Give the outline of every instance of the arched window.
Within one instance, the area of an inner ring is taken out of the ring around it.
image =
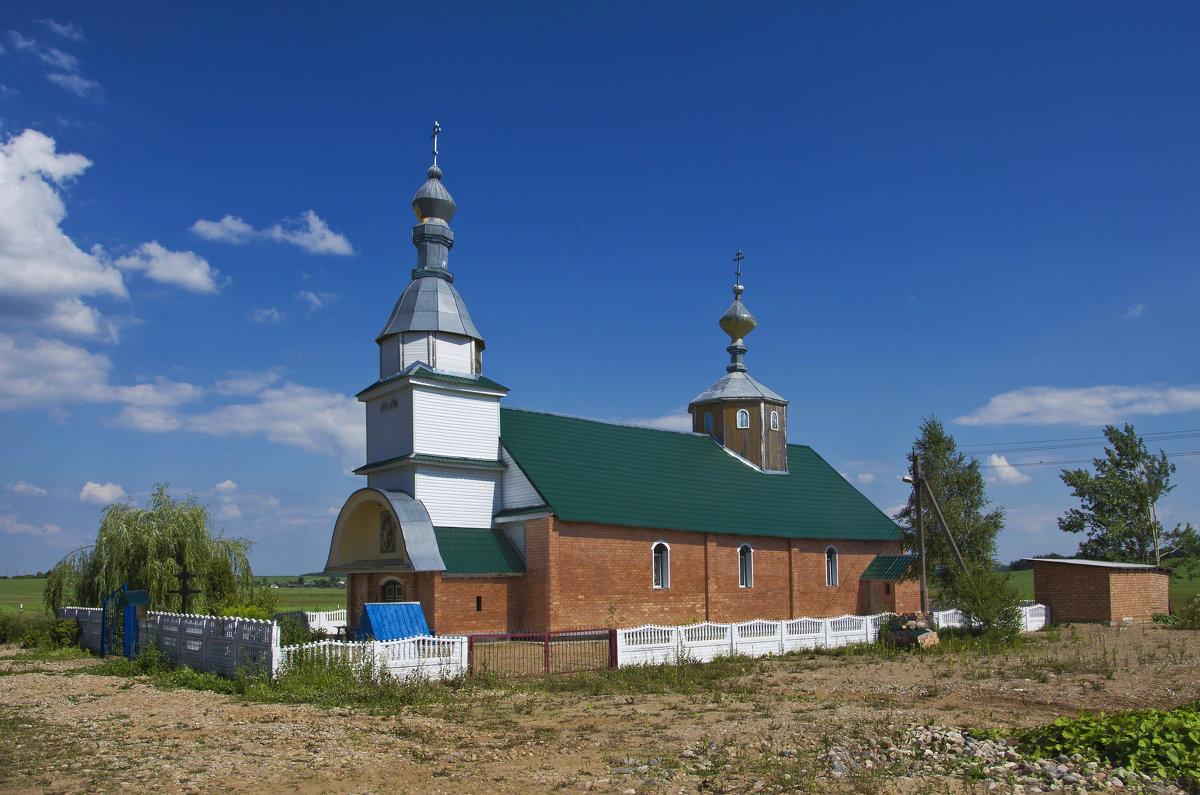
[[[705,432],[710,434],[713,432],[714,426],[713,416],[711,412],[706,412],[704,420],[704,428]]]
[[[826,585],[832,587],[838,585],[838,554],[837,549],[831,546],[826,549]]]
[[[666,589],[670,587],[670,577],[669,546],[664,542],[656,542],[652,549],[653,585],[654,589]]]
[[[739,549],[738,553],[739,565],[739,586],[743,588],[749,588],[753,587],[753,551],[749,544],[743,544]]]
[[[771,430],[779,430],[779,415],[778,411],[772,411],[770,415],[770,426]]]
[[[749,414],[748,410],[742,409],[737,411],[736,418],[736,427],[739,429],[746,429],[750,427]]]
[[[404,601],[403,588],[403,582],[398,580],[389,580],[382,584],[381,593],[381,602],[400,602]]]

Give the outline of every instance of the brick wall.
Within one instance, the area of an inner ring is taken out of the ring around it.
[[[1128,570],[1039,560],[1034,562],[1034,584],[1035,600],[1050,607],[1052,620],[1056,622],[1113,622],[1150,620],[1155,612],[1168,612],[1169,604],[1168,588],[1169,574],[1155,570]]]
[[[827,617],[868,612],[868,592],[859,586],[860,576],[876,554],[901,554],[900,541],[867,541],[808,539],[792,539],[791,544],[793,579],[792,583],[793,603],[793,616]],[[832,545],[838,552],[838,586],[826,586],[826,551]]]
[[[1169,613],[1169,573],[1148,570],[1138,571],[1125,571],[1115,570],[1110,576],[1111,608],[1111,621],[1150,621],[1155,613]]]
[[[436,580],[436,598],[435,627],[432,621],[429,628],[436,634],[501,633],[515,630],[520,621],[522,578],[518,576],[476,577],[459,577],[433,574],[431,579]]]

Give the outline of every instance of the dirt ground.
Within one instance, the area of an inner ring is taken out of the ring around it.
[[[525,689],[471,695],[449,703],[384,716],[343,709],[257,704],[206,692],[156,689],[147,679],[98,676],[79,671],[95,661],[32,662],[13,647],[0,647],[0,792],[112,792],[538,792],[558,789],[633,792],[757,791],[942,792],[1012,791],[1008,784],[974,779],[962,772],[906,771],[881,763],[835,777],[827,762],[831,748],[858,759],[876,759],[912,727],[1017,727],[1087,711],[1169,707],[1200,698],[1200,633],[1156,627],[1104,628],[1083,625],[1034,634],[1026,646],[997,653],[908,654],[895,658],[806,654],[761,660],[719,690],[695,695],[630,693],[596,696]]]

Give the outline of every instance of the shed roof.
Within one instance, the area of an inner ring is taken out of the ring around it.
[[[906,574],[917,558],[913,555],[877,555],[868,565],[862,574],[860,579],[873,580],[887,580],[891,581],[898,580]]]
[[[1020,560],[1036,563],[1050,563],[1079,565],[1123,570],[1152,571],[1169,574],[1170,570],[1166,568],[1152,565],[1106,561],[1101,561],[1066,558],[1024,558]]]
[[[410,637],[431,635],[419,602],[393,602],[391,603],[368,603],[363,606],[363,613],[355,633],[360,637],[370,636],[379,641],[397,640]]]
[[[788,473],[768,474],[746,465],[705,435],[644,428],[524,410],[501,408],[501,443],[553,512],[562,520],[656,528],[795,538],[898,539],[899,529],[891,520],[807,445],[788,445]]]

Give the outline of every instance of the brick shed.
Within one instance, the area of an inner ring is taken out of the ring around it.
[[[1052,620],[1059,623],[1072,622],[1099,622],[1111,625],[1150,621],[1155,613],[1169,613],[1169,570],[1157,566],[1072,559],[1054,559],[1026,558],[1033,563],[1035,601],[1049,606]]]

